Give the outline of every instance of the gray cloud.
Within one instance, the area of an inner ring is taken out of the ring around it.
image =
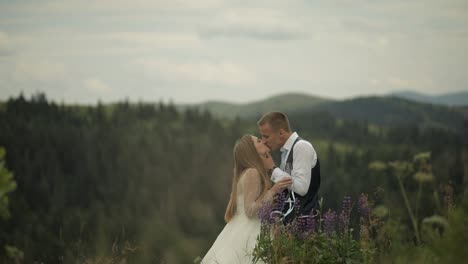
[[[264,8],[236,8],[231,10],[222,12],[205,22],[198,31],[201,36],[207,38],[214,38],[218,37],[229,38],[249,38],[269,41],[282,40],[295,40],[308,38],[309,34],[305,29],[305,24],[299,20],[293,19],[286,13],[276,10],[272,10]]]
[[[276,25],[272,24],[268,25],[254,24],[223,24],[203,29],[199,31],[200,36],[207,38],[215,38],[219,37],[228,38],[244,38],[270,41],[283,40],[295,40],[306,39],[310,37],[310,34],[298,27],[286,26],[282,24]]]
[[[14,42],[12,38],[7,33],[0,31],[0,58],[3,57],[10,57],[14,55],[15,54],[14,49]]]
[[[110,101],[125,98],[135,99],[142,98],[156,101],[160,98],[171,98],[177,102],[192,102],[215,99],[230,100],[238,102],[256,100],[273,94],[291,91],[306,92],[326,97],[341,98],[365,94],[383,94],[393,89],[411,88],[417,91],[444,92],[459,89],[468,82],[465,72],[468,62],[465,48],[468,44],[468,2],[461,0],[440,1],[436,0],[414,1],[393,0],[377,1],[368,0],[324,1],[277,0],[249,1],[194,0],[158,1],[149,0],[83,1],[44,0],[40,1],[3,1],[0,6],[0,100],[23,91],[27,93],[41,89],[55,99],[76,102]]]
[[[219,37],[232,38],[247,38],[263,40],[292,40],[303,39],[309,37],[308,33],[302,32],[296,32],[283,30],[273,29],[265,29],[243,28],[221,28],[217,29],[210,29],[200,32],[200,35],[205,38],[215,38]]]

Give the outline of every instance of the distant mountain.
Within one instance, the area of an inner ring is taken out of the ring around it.
[[[303,109],[309,109],[322,104],[333,102],[332,100],[310,95],[298,93],[289,93],[275,96],[262,100],[242,104],[238,104],[216,101],[211,101],[196,105],[182,105],[176,106],[181,110],[188,108],[197,108],[203,111],[207,110],[215,116],[233,118],[237,116],[245,118],[250,117],[257,117],[268,111],[281,111],[289,113],[302,110]]]
[[[313,111],[326,111],[338,118],[346,120],[350,120],[365,121],[374,124],[386,126],[416,125],[419,127],[437,127],[461,131],[463,124],[463,110],[459,108],[415,102],[410,100],[390,96],[388,97],[363,97],[325,104],[317,107]]]
[[[400,91],[402,92],[397,92],[390,94],[392,96],[406,99],[414,101],[434,104],[454,106],[468,106],[468,91],[462,91],[453,93],[449,93],[440,95],[428,95],[420,93],[409,91]]]
[[[395,96],[371,97],[360,97],[342,101],[330,100],[304,94],[283,94],[259,101],[243,104],[236,104],[220,102],[209,102],[198,105],[193,105],[177,106],[181,110],[188,107],[196,107],[202,110],[207,110],[217,117],[232,118],[238,116],[242,118],[257,118],[263,113],[276,110],[285,112],[292,116],[296,114],[304,115],[309,113],[315,116],[321,112],[326,112],[331,114],[337,118],[344,120],[364,121],[373,124],[384,126],[399,126],[416,125],[419,127],[435,127],[461,131],[463,124],[463,109],[460,107],[454,107],[417,102],[413,100],[403,99]]]

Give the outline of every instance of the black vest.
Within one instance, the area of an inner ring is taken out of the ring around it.
[[[320,173],[320,163],[317,157],[317,162],[315,166],[311,169],[311,179],[309,187],[307,192],[303,197],[295,192],[296,203],[299,199],[299,215],[307,215],[311,214],[313,209],[318,209],[318,192],[320,185],[321,180]],[[294,146],[301,138],[298,137],[295,141],[292,146],[286,162],[285,168],[290,168],[289,174],[291,174],[293,167],[293,162]],[[286,217],[285,222],[289,222],[296,217],[296,210],[294,210]],[[289,205],[290,204],[286,203],[283,209],[283,214],[289,209]],[[289,195],[289,190],[285,189],[286,194]]]

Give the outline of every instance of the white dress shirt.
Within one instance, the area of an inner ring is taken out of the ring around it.
[[[295,131],[288,139],[281,149],[281,151],[287,151],[285,158],[281,162],[280,167],[273,170],[271,177],[272,182],[276,182],[283,177],[287,176],[291,176],[293,180],[292,189],[294,192],[302,196],[306,195],[311,181],[311,173],[312,169],[317,163],[317,154],[310,142],[303,140],[299,140],[294,146],[292,150],[294,152],[293,167],[291,174],[285,171],[285,166],[292,147],[294,143],[299,136]],[[291,190],[291,187],[287,188]]]

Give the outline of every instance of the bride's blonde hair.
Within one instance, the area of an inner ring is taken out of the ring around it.
[[[229,222],[235,214],[237,209],[237,185],[240,177],[245,170],[249,168],[254,168],[259,172],[261,181],[260,181],[262,190],[259,198],[261,198],[268,190],[271,186],[271,182],[264,167],[263,162],[257,152],[254,144],[251,135],[245,135],[237,141],[233,149],[234,164],[232,185],[232,189],[229,202],[225,214],[225,221]]]

